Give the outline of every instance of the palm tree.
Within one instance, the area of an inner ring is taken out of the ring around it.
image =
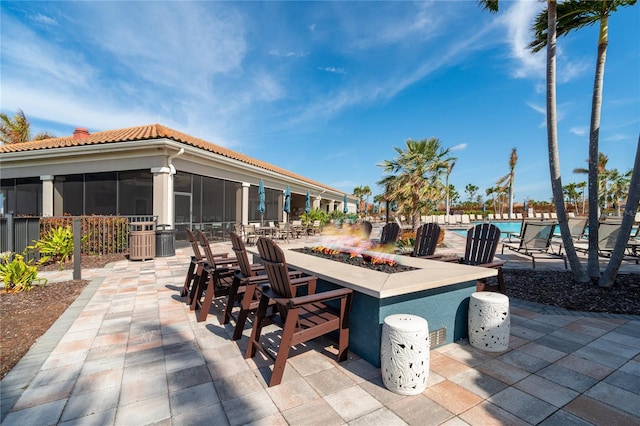
[[[607,190],[607,197],[608,199],[616,210],[616,215],[621,216],[621,199],[625,199],[629,191],[629,187],[632,173],[632,169],[626,173],[622,174],[615,168],[607,172],[607,181],[609,182],[609,186]]]
[[[598,232],[597,228],[598,216],[598,178],[599,136],[604,72],[608,43],[608,18],[611,13],[616,11],[618,7],[630,6],[636,3],[636,0],[602,0],[598,1],[570,0],[560,4],[557,9],[557,14],[553,21],[557,28],[557,35],[567,35],[571,31],[599,23],[599,30],[596,65],[594,80],[590,126],[589,153],[589,176],[588,180],[589,206],[589,242],[587,274],[593,278],[598,278],[600,274],[598,263]],[[529,46],[534,52],[540,50],[547,44],[545,34],[550,23],[545,21],[543,11],[537,18],[534,25],[535,39]]]
[[[362,204],[363,206],[363,202],[366,198],[368,201],[368,196],[370,196],[372,192],[370,188],[367,184],[366,186],[359,186],[355,188],[354,187],[353,194],[354,196],[358,197],[359,201],[358,208],[361,213],[363,209]],[[366,212],[364,212],[365,214],[366,216]]]
[[[509,163],[510,172],[506,175],[499,179],[496,183],[498,186],[503,185],[507,183],[508,192],[509,192],[508,198],[509,214],[509,219],[513,218],[513,193],[514,173],[515,167],[518,161],[517,150],[516,148],[512,148]]]
[[[640,200],[640,137],[639,135],[636,151],[635,161],[630,183],[621,227],[615,243],[613,252],[605,270],[600,278],[598,285],[602,287],[609,287],[613,285],[619,269],[633,224],[635,213],[637,210]]]
[[[606,202],[606,197],[608,178],[608,171],[606,167],[608,162],[608,156],[601,152],[598,155],[596,185],[598,193],[597,192],[595,211],[599,212],[599,207]],[[590,170],[587,168],[574,168],[573,173],[580,174],[589,174]],[[592,208],[591,203],[588,208]],[[589,163],[588,158],[585,162]],[[598,218],[599,214],[596,215]]]
[[[450,150],[442,147],[440,141],[434,137],[417,141],[408,139],[405,144],[405,149],[394,147],[398,155],[392,160],[385,160],[377,165],[383,168],[386,175],[378,184],[386,188],[385,197],[387,201],[397,203],[398,209],[410,215],[414,231],[418,228],[421,210],[431,203],[436,202],[441,199],[445,188],[441,181],[442,174],[446,171],[450,162],[456,159],[450,155]]]
[[[547,0],[547,38],[546,42],[547,52],[546,83],[546,115],[550,176],[553,196],[558,216],[563,244],[576,282],[586,282],[590,279],[585,272],[576,253],[569,229],[565,211],[559,160],[557,126],[556,77],[556,30],[557,8],[556,0]],[[494,13],[498,11],[498,0],[479,0],[481,5],[487,10]]]
[[[454,160],[447,163],[446,174],[446,182],[445,186],[446,190],[446,213],[447,217],[449,216],[450,212],[450,194],[449,181],[449,177],[452,171],[455,166],[456,162],[455,160]]]
[[[12,118],[4,113],[0,113],[0,144],[9,144],[20,143],[29,141],[46,139],[56,137],[46,132],[38,133],[32,140],[31,133],[30,124],[22,110],[18,108],[16,115]]]
[[[578,188],[579,188],[577,183],[572,183],[563,186],[563,191],[567,198],[566,201],[574,205],[575,214],[579,214],[578,207],[578,199],[579,195]]]

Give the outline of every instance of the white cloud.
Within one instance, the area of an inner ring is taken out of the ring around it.
[[[625,135],[621,134],[615,134],[605,138],[606,141],[613,141],[611,142],[626,140],[627,138]]]
[[[346,72],[343,68],[329,67],[319,67],[318,69],[329,73],[342,74],[346,74]]]
[[[467,148],[468,144],[466,143],[463,143],[456,145],[451,148],[450,147],[450,151],[457,151],[464,150]]]
[[[576,127],[572,127],[570,130],[570,132],[578,136],[583,136],[587,135],[589,130],[588,127],[584,126],[580,126]]]
[[[532,54],[527,47],[532,38],[530,27],[534,19],[544,8],[544,4],[540,2],[528,1],[517,1],[500,17],[500,22],[507,27],[507,31],[508,43],[510,47],[510,56],[516,60],[516,68],[512,71],[515,78],[545,78],[546,58],[544,54]]]

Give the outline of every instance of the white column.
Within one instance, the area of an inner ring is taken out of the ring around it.
[[[54,186],[53,184],[54,176],[50,175],[43,175],[39,177],[42,182],[42,215],[46,217],[47,216],[54,216]]]
[[[243,226],[248,224],[248,220],[249,214],[248,216],[249,202],[249,189],[251,185],[252,184],[243,181],[242,186],[242,222]]]
[[[150,168],[153,175],[153,210],[152,214],[158,217],[158,224],[167,224],[174,228],[174,211],[173,176],[175,173],[175,169],[166,166],[162,167]]]
[[[313,199],[312,206],[313,209],[318,209],[320,208],[321,196],[317,196],[317,197]]]

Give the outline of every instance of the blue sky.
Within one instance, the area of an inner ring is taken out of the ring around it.
[[[545,4],[537,1],[503,2],[499,15],[488,14],[472,1],[398,2],[4,2],[1,9],[1,81],[0,110],[12,116],[21,107],[36,131],[45,130],[60,136],[71,135],[75,127],[87,127],[90,132],[159,123],[282,167],[349,193],[358,185],[370,185],[374,195],[382,192],[375,183],[383,177],[379,162],[396,157],[393,147],[403,147],[406,140],[435,137],[458,158],[449,180],[465,200],[464,187],[471,182],[483,192],[509,171],[508,162],[512,147],[519,153],[515,179],[515,201],[551,199],[545,121],[545,51],[533,56],[524,48],[532,38],[528,27]],[[599,149],[609,157],[608,167],[624,172],[632,167],[640,126],[640,5],[621,9],[611,17]],[[586,180],[586,176],[571,173],[575,167],[586,167],[591,100],[598,28],[593,26],[559,39],[558,84],[559,140],[563,184]]]

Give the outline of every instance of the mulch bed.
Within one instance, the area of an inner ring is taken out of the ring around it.
[[[571,272],[522,270],[505,269],[504,273],[508,296],[576,311],[617,313],[622,314],[640,315],[640,274],[620,274],[615,285],[610,288],[601,288],[594,284],[581,284],[573,283]],[[50,284],[43,287],[36,287],[32,291],[15,294],[0,292],[0,379],[6,375],[41,335],[45,332],[76,298],[87,285],[86,280],[77,280]],[[124,255],[82,257],[82,269],[103,267],[110,262],[126,259]],[[57,264],[38,268],[41,271],[58,269]],[[73,269],[73,263],[66,264],[64,269]]]

